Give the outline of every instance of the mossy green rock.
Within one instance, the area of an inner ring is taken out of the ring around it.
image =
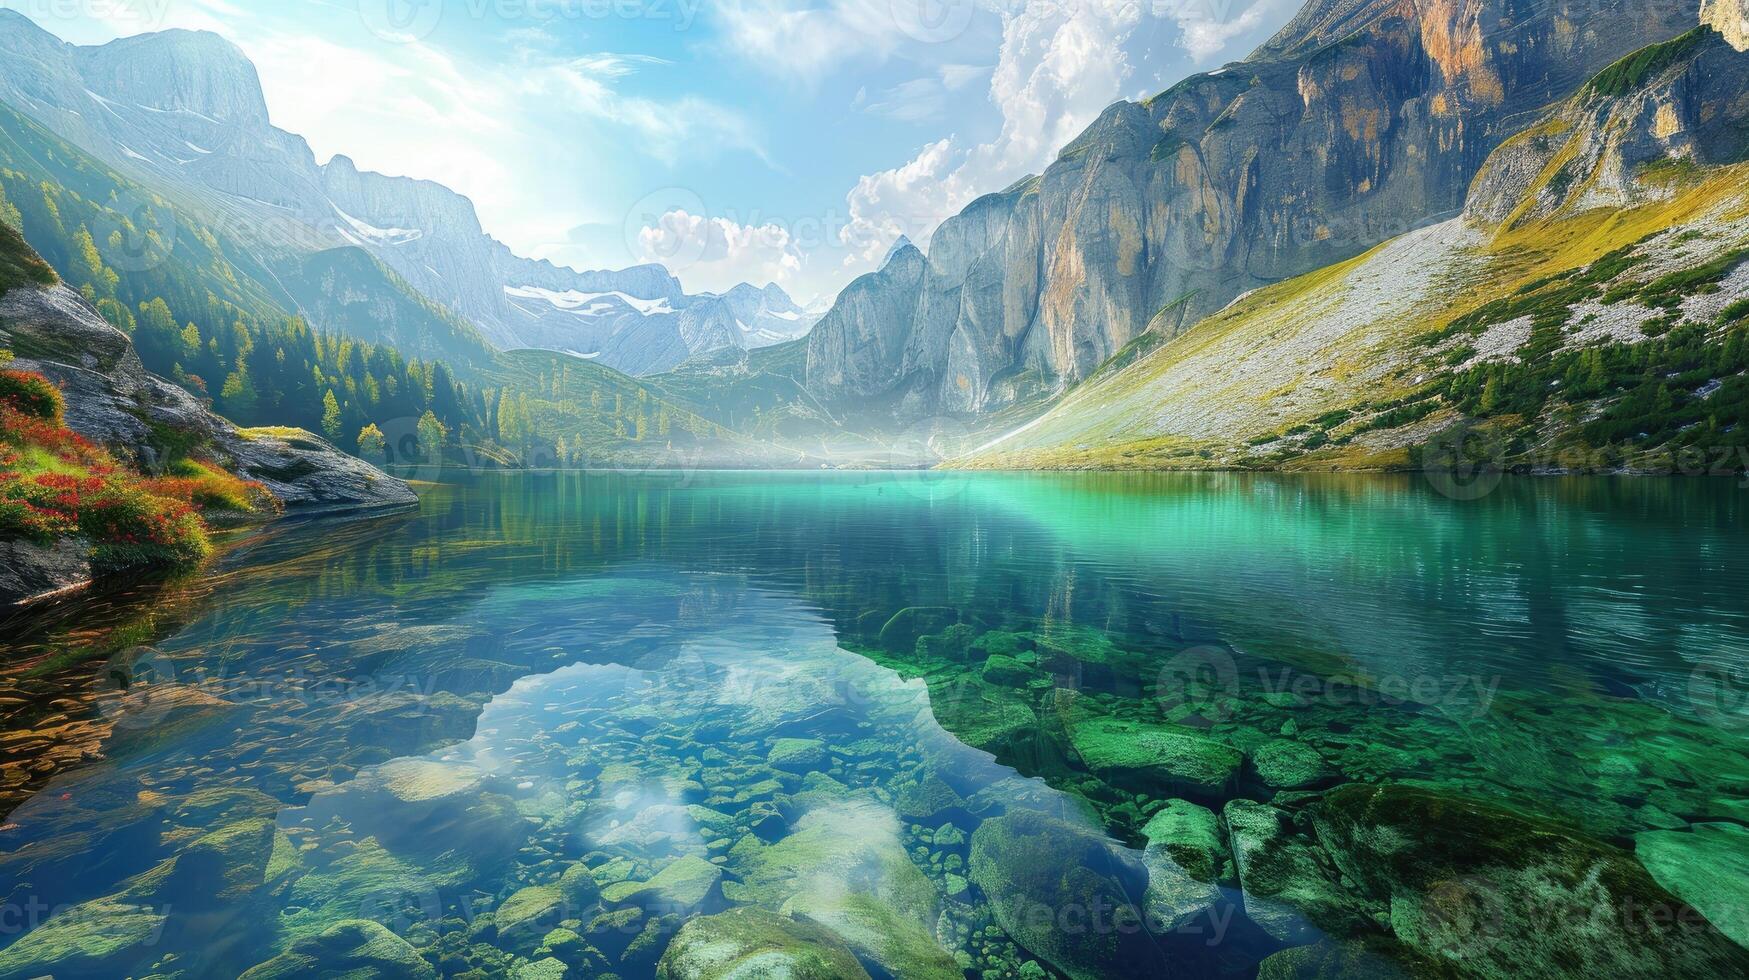
[[[1236,869],[1244,894],[1244,906],[1247,916],[1273,938],[1285,943],[1310,942],[1319,938],[1320,930],[1341,936],[1368,925],[1363,905],[1348,895],[1314,842],[1294,833],[1285,812],[1251,800],[1233,800],[1223,809]]]
[[[7,980],[28,980],[40,977],[95,977],[128,975],[139,960],[149,954],[167,919],[150,908],[102,899],[68,908],[0,951],[0,978]]]
[[[667,912],[689,912],[697,909],[712,897],[723,875],[722,867],[698,857],[689,855],[670,862],[646,882],[624,881],[605,886],[601,892],[603,900],[612,905],[633,905]]]
[[[1038,674],[1032,667],[1010,656],[999,654],[993,654],[985,662],[981,671],[982,678],[989,683],[1007,687],[1023,687]]]
[[[671,940],[655,970],[659,980],[865,980],[869,977],[849,949],[832,932],[816,924],[756,908],[743,908],[691,920]]]
[[[973,648],[989,655],[1004,655],[1012,658],[1032,650],[1034,645],[1030,635],[1000,630],[990,630],[980,635],[973,643]]]
[[[1135,789],[1186,792],[1205,797],[1219,797],[1237,780],[1245,760],[1242,752],[1208,737],[1177,729],[1109,718],[1098,718],[1074,724],[1070,735],[1074,749],[1090,770],[1111,782]]]
[[[942,632],[921,636],[916,642],[915,653],[922,657],[958,661],[967,659],[975,637],[975,632],[972,627],[964,624],[948,625]]]
[[[564,906],[565,918],[589,918],[585,913],[593,910],[599,903],[601,896],[599,886],[589,868],[582,864],[574,864],[561,875],[558,883],[559,895]]]
[[[1639,834],[1635,841],[1635,855],[1660,885],[1700,912],[1724,934],[1742,946],[1749,947],[1749,828],[1734,824],[1710,823],[1695,825],[1690,832],[1658,831]]]
[[[984,822],[972,835],[969,866],[971,878],[989,901],[998,924],[1024,948],[1074,980],[1124,976],[1166,975],[1167,967],[1153,937],[1142,931],[1111,928],[1114,910],[1123,909],[1140,919],[1148,872],[1132,852],[1090,831],[1032,811],[1014,811]],[[1107,918],[1105,928],[1095,928],[1088,919],[1099,908]]]
[[[875,897],[841,889],[818,889],[800,892],[783,905],[782,912],[806,917],[828,928],[848,945],[863,961],[877,965],[882,974],[907,980],[962,980],[963,972],[950,954],[937,943],[935,936],[918,922],[897,913],[893,907]]]
[[[823,768],[828,760],[824,742],[818,739],[780,738],[775,741],[768,754],[767,761],[772,768],[792,772],[807,772]]]
[[[1314,749],[1292,740],[1274,740],[1266,743],[1251,751],[1252,762],[1263,782],[1268,786],[1279,789],[1302,789],[1330,781],[1335,775],[1334,771],[1322,756]]]
[[[930,822],[944,812],[963,808],[966,802],[960,795],[937,776],[931,774],[919,781],[907,783],[897,789],[895,808],[902,818]]]
[[[132,880],[123,894],[124,899],[187,909],[235,906],[263,887],[274,855],[276,828],[271,820],[257,818],[240,821],[217,829],[196,839],[179,853]]]
[[[1426,955],[1459,964],[1467,972],[1508,975],[1537,963],[1545,976],[1749,976],[1749,952],[1735,944],[1659,884],[1633,856],[1553,822],[1442,791],[1398,785],[1352,786],[1332,790],[1311,812],[1320,840],[1356,890],[1386,912],[1396,938]]]
[[[1227,850],[1222,841],[1218,817],[1212,810],[1187,801],[1174,799],[1168,801],[1146,824],[1142,832],[1150,848],[1158,848],[1167,854],[1173,862],[1198,881],[1215,882],[1226,875]]]
[[[506,949],[526,955],[538,947],[545,935],[567,917],[563,895],[557,884],[525,887],[511,894],[494,910],[493,920],[497,928],[498,944]]]
[[[365,920],[347,920],[339,923],[318,935],[297,941],[288,951],[246,971],[239,980],[301,980],[312,977],[341,978],[348,980],[435,980],[437,973],[412,946],[380,924]]]
[[[1217,882],[1222,875],[1227,857],[1220,835],[1218,820],[1213,812],[1184,800],[1172,800],[1148,822],[1143,832],[1148,839],[1142,860],[1148,871],[1146,906],[1151,917],[1169,930],[1188,924],[1212,908],[1221,898]]]
[[[867,802],[852,801],[811,812],[799,818],[792,833],[769,845],[750,835],[730,849],[730,866],[741,879],[737,892],[744,900],[775,908],[799,895],[845,893],[844,882],[856,882],[857,891],[883,903],[898,916],[932,929],[939,915],[939,895],[930,880],[912,862],[899,838],[899,828],[892,811]]]
[[[565,980],[572,974],[566,964],[554,957],[546,957],[518,967],[514,975],[515,980]]]

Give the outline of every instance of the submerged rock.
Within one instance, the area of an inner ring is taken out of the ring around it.
[[[819,889],[800,893],[784,904],[781,911],[802,916],[826,926],[866,962],[877,965],[884,974],[909,980],[961,980],[963,973],[952,956],[938,944],[934,935],[914,921],[901,915],[891,906],[871,896]]]
[[[775,741],[767,756],[767,762],[772,768],[792,772],[806,772],[822,768],[827,764],[828,760],[824,742],[818,739],[792,738],[780,738]]]
[[[1148,882],[1145,898],[1148,914],[1165,929],[1172,930],[1189,923],[1212,908],[1221,899],[1218,882],[1223,875],[1227,860],[1216,815],[1207,809],[1182,800],[1173,800],[1149,821],[1142,833],[1148,840],[1142,859],[1148,871]]]
[[[1660,885],[1695,908],[1723,933],[1741,946],[1749,947],[1749,828],[1734,824],[1710,823],[1696,825],[1690,832],[1662,831],[1642,833],[1635,838],[1635,855]]]
[[[1293,833],[1286,813],[1275,808],[1249,800],[1233,800],[1222,811],[1230,835],[1235,866],[1244,895],[1245,915],[1277,941],[1288,943],[1310,942],[1319,938],[1321,929],[1343,934],[1367,924],[1358,903],[1351,898],[1322,859],[1323,855],[1313,842]]]
[[[1032,811],[1015,811],[982,823],[972,836],[969,875],[990,903],[998,924],[1026,950],[1075,980],[1120,976],[1164,975],[1168,967],[1152,936],[1140,927],[1145,920],[1139,903],[1147,887],[1147,870],[1132,852],[1090,831]]]
[[[435,980],[437,973],[412,946],[380,924],[366,920],[347,920],[339,923],[318,935],[297,941],[290,950],[246,971],[239,980],[297,980],[308,977],[344,977],[350,980]]]
[[[106,977],[127,975],[155,943],[168,918],[149,907],[104,899],[70,907],[0,951],[0,980],[24,980],[41,977]]]
[[[1458,964],[1467,972],[1510,974],[1537,963],[1546,976],[1728,976],[1749,974],[1749,952],[1733,943],[1688,905],[1664,889],[1631,855],[1543,819],[1427,788],[1354,785],[1334,790],[1311,810],[1319,838],[1359,894],[1386,914],[1397,938],[1422,953]]]
[[[1171,728],[1110,718],[1098,718],[1074,724],[1069,734],[1075,751],[1090,770],[1113,783],[1142,790],[1181,791],[1207,798],[1221,796],[1236,782],[1245,758],[1237,749],[1205,736]]]
[[[715,894],[723,873],[722,868],[696,856],[684,856],[669,863],[647,882],[623,881],[608,885],[601,892],[603,900],[610,905],[635,904],[648,910],[689,913],[698,910]]]
[[[866,980],[869,976],[842,941],[828,930],[816,924],[756,908],[743,908],[691,920],[673,937],[657,966],[658,980],[757,980],[761,978],[785,978],[789,980]]]
[[[1315,749],[1292,740],[1276,740],[1265,743],[1251,752],[1252,763],[1265,784],[1276,789],[1301,789],[1327,782],[1336,776],[1334,770]]]

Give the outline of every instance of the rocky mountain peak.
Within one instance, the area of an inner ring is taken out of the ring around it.
[[[162,111],[191,113],[235,127],[256,129],[268,126],[268,110],[256,69],[240,49],[217,34],[201,31],[174,30],[123,38],[98,47],[77,49],[81,75],[94,92],[117,101]]]
[[[1700,19],[1702,23],[1716,30],[1733,49],[1740,52],[1749,51],[1749,0],[1702,0]]]

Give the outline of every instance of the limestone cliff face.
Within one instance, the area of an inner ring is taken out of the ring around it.
[[[1646,44],[1678,35],[1696,23],[1699,1],[1649,6],[1622,0],[1317,0],[1245,62],[1187,79],[1149,102],[1114,104],[1040,176],[976,202],[940,227],[916,277],[881,273],[854,283],[810,338],[808,386],[829,403],[885,396],[899,417],[992,410],[1079,380],[1150,326],[1167,333],[1219,308],[1246,290],[1337,262],[1420,224],[1458,213],[1473,176],[1495,146],[1603,67]]]
[[[1487,161],[1474,183],[1464,216],[1479,227],[1515,226],[1599,207],[1622,208],[1669,197],[1678,192],[1685,169],[1739,162],[1749,151],[1749,58],[1718,32],[1705,26],[1640,52],[1611,67],[1536,124],[1505,142]]]

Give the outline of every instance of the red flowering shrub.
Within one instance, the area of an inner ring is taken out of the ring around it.
[[[37,373],[11,370],[0,370],[0,403],[5,403],[25,416],[59,426],[63,418],[64,404],[60,390],[46,378]]]
[[[187,459],[172,465],[172,475],[149,480],[116,462],[108,453],[63,426],[60,392],[39,376],[16,372],[0,372],[0,540],[26,540],[45,545],[75,535],[92,542],[92,566],[99,574],[139,566],[181,566],[199,561],[211,551],[199,509],[252,513],[277,508],[278,503],[262,484],[240,479],[212,464]]]

